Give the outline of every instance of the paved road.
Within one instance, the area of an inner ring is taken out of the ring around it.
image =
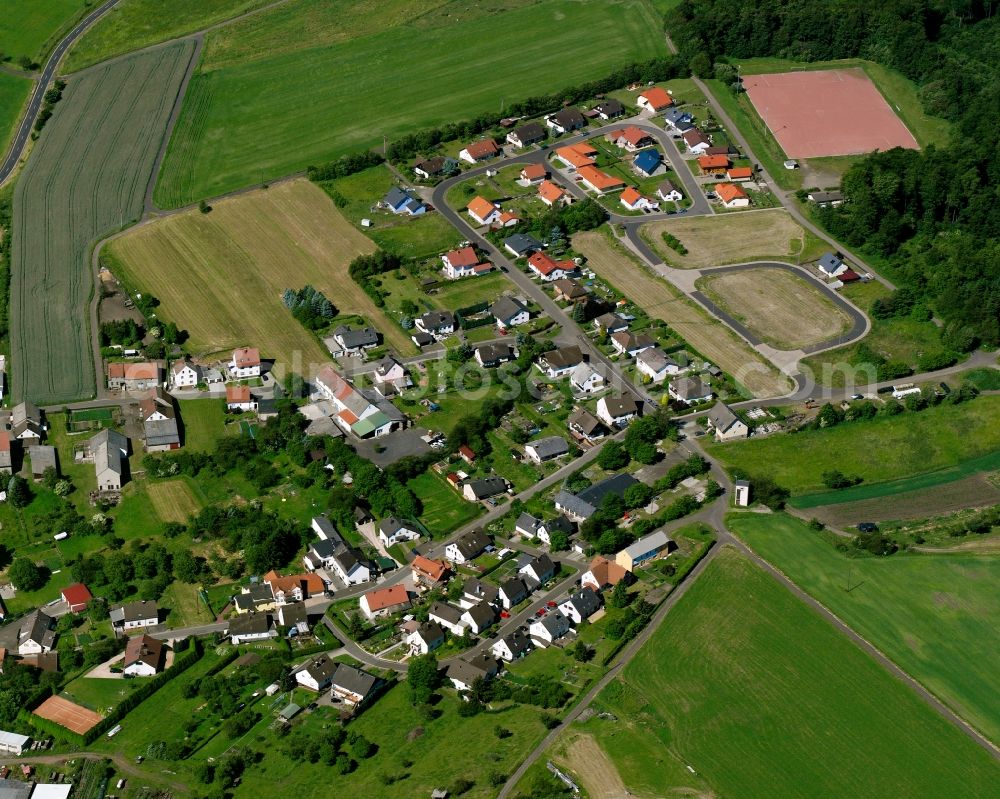
[[[48,59],[36,84],[27,108],[16,135],[11,143],[6,159],[0,167],[0,185],[2,185],[14,170],[30,134],[36,117],[41,107],[45,91],[54,75],[60,61],[68,49],[82,33],[100,17],[116,4],[119,0],[108,0],[91,12],[72,29],[59,43]]]

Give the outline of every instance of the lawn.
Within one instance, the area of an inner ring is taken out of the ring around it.
[[[309,4],[297,3],[276,16],[286,18],[294,34],[279,39],[266,14],[247,22],[261,32],[258,41],[235,26],[208,35],[206,57],[190,85],[156,191],[157,204],[172,207],[282,175],[422,129],[456,119],[465,119],[515,100],[606,75],[615,67],[667,53],[658,19],[644,0],[547,0],[500,13],[469,14],[462,3],[407,24],[398,24],[401,19],[412,19],[416,8],[393,14],[365,3],[368,13],[360,16],[357,4],[346,5],[344,14],[357,17],[332,38],[322,29],[315,45],[293,51],[308,29]],[[231,43],[236,53],[220,54],[223,43]],[[524,36],[527,30],[545,30],[544,36]],[[311,75],[327,76],[322,82],[302,78]],[[586,58],[566,55],[586,51]]]
[[[89,257],[90,247],[97,238],[140,217],[144,193],[178,87],[195,48],[187,41],[131,56],[89,72],[69,84],[57,112],[47,124],[17,184],[14,196],[10,295],[11,317],[12,383],[16,401],[27,398],[42,406],[92,396],[95,388],[88,305],[95,286]],[[34,368],[43,361],[46,369]]]
[[[359,313],[372,319],[388,343],[409,354],[413,343],[371,300],[346,273],[352,258],[374,251],[374,245],[348,223],[321,189],[301,178],[216,203],[207,215],[194,209],[135,228],[109,245],[113,271],[117,265],[128,282],[157,296],[161,303],[159,313],[189,331],[188,350],[203,355],[246,345],[259,346],[264,358],[273,358],[285,368],[302,375],[331,359],[314,334],[301,325],[281,302],[282,291],[310,284],[325,294],[341,313]]]
[[[191,515],[196,514],[202,506],[190,487],[186,478],[150,482],[147,486],[146,490],[150,503],[157,514],[164,522],[186,523]]]
[[[587,266],[638,305],[651,317],[665,320],[693,349],[731,375],[753,396],[762,397],[783,395],[790,390],[790,383],[734,332],[685,297],[668,282],[652,274],[619,245],[600,232],[587,232],[573,236],[573,247],[587,258]]]
[[[184,448],[205,452],[214,450],[216,440],[227,434],[225,405],[221,398],[207,398],[201,399],[179,401],[179,408],[184,430]]]
[[[714,266],[772,260],[784,261],[798,264],[815,260],[828,248],[823,242],[803,228],[783,208],[747,213],[675,218],[646,224],[641,231],[644,238],[666,263],[677,268],[701,269]],[[689,252],[682,256],[664,243],[662,237],[665,232],[674,235]]]
[[[1000,628],[994,622],[1000,615],[1000,594],[995,590],[1000,580],[1000,558],[971,555],[897,555],[887,558],[848,559],[800,521],[786,515],[733,514],[726,523],[757,552],[830,609],[994,741],[1000,739],[1000,692],[995,691],[995,677],[1000,664]]]
[[[191,584],[175,581],[168,588],[159,601],[160,607],[168,609],[167,623],[173,627],[183,627],[214,622],[214,617],[199,596],[199,590],[197,586]]]
[[[65,73],[71,73],[104,60],[203,29],[248,11],[268,4],[269,0],[171,0],[169,13],[164,13],[162,0],[123,0],[108,12],[76,42],[66,57],[62,68]]]
[[[941,472],[1000,449],[1000,396],[984,396],[957,406],[940,405],[923,411],[789,434],[779,434],[760,439],[708,445],[709,452],[728,467],[741,469],[752,475],[768,475],[795,495],[823,489],[822,473],[836,469],[865,479],[865,485],[837,492],[835,496],[853,499],[869,498],[861,495],[880,491],[880,487],[869,484],[927,473],[928,486],[951,479],[951,471]]]
[[[20,120],[24,107],[33,88],[33,82],[27,78],[0,71],[0,155],[6,155],[7,149],[17,124]]]
[[[102,679],[81,677],[68,684],[60,694],[64,697],[102,714],[107,714],[125,697],[142,684],[142,680],[130,679]]]
[[[0,0],[0,52],[15,61],[23,55],[37,62],[42,62],[59,38],[87,11],[90,4],[80,0]]]
[[[481,504],[465,501],[459,492],[449,486],[442,477],[429,471],[409,481],[407,485],[419,498],[423,506],[423,511],[420,516],[420,520],[435,537],[443,537],[466,525],[483,512]]]
[[[601,726],[617,736],[614,752],[634,751],[621,775],[629,789],[640,796],[665,796],[678,776],[678,763],[692,768],[696,774],[680,774],[680,788],[707,782],[714,795],[747,797],[888,796],[994,796],[998,769],[992,758],[929,708],[909,687],[894,678],[784,588],[731,549],[723,549],[639,653],[600,696],[597,709],[612,711],[618,720]]]
[[[821,289],[805,278],[780,269],[763,267],[737,272],[708,273],[695,284],[713,302],[749,328],[763,341],[780,349],[793,350],[831,340],[847,331],[851,326],[851,321],[847,314],[824,295]]]

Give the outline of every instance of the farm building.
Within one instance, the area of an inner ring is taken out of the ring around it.
[[[109,390],[144,391],[154,388],[161,383],[160,370],[159,364],[154,362],[124,363],[120,362],[108,363],[107,372],[107,381]]]
[[[128,458],[129,450],[129,439],[114,430],[103,429],[88,441],[88,448],[94,460],[98,491],[120,491],[123,485],[128,482],[129,476]]]

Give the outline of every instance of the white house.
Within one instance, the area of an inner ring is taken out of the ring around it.
[[[832,253],[827,252],[823,254],[816,264],[822,273],[828,277],[836,277],[847,271],[848,267],[840,257]]]
[[[488,655],[478,654],[471,658],[471,660],[458,659],[452,662],[447,671],[447,677],[452,683],[456,690],[461,692],[469,691],[477,680],[488,680],[494,678],[499,671],[499,665],[495,659]]]
[[[232,411],[252,411],[257,409],[258,405],[257,401],[253,396],[249,386],[239,385],[226,385],[226,402],[227,410]]]
[[[529,597],[530,593],[530,589],[521,578],[510,578],[502,583],[499,588],[499,598],[501,605],[505,610],[509,610]]]
[[[261,376],[261,362],[259,349],[245,347],[233,350],[232,360],[228,365],[228,370],[232,379],[246,379]]]
[[[589,365],[584,363],[579,363],[573,370],[570,375],[570,384],[577,390],[583,393],[593,393],[602,390],[605,386],[605,379]]]
[[[436,311],[429,311],[414,320],[417,329],[432,336],[435,340],[439,340],[452,334],[455,330],[455,318],[453,313],[449,311]]]
[[[359,607],[364,616],[371,620],[409,609],[412,605],[406,587],[401,583],[397,583],[389,587],[372,590],[365,593],[359,600]]]
[[[694,155],[702,156],[711,145],[711,141],[697,128],[693,128],[683,133],[682,138],[686,145],[688,152]]]
[[[473,164],[496,157],[502,152],[493,139],[485,139],[479,141],[473,142],[468,145],[459,152],[459,158],[469,163]]]
[[[538,464],[552,460],[568,453],[569,449],[565,439],[559,436],[552,436],[540,439],[525,444],[525,452],[528,458]]]
[[[383,544],[388,547],[400,542],[416,540],[421,535],[415,524],[402,520],[395,516],[390,516],[380,522],[379,527],[379,537]]]
[[[126,644],[123,667],[123,674],[127,676],[138,677],[154,676],[162,670],[164,663],[164,645],[162,641],[144,634],[137,636],[131,637]]]
[[[669,180],[665,180],[659,184],[656,194],[661,200],[666,201],[680,202],[683,198],[682,192]]]
[[[435,622],[455,635],[460,636],[464,634],[465,627],[462,621],[462,611],[447,603],[438,601],[433,603],[430,607],[428,613],[428,620]]]
[[[482,262],[473,247],[469,246],[447,252],[441,256],[444,275],[450,279],[456,279],[483,274],[492,270],[492,263]]]
[[[475,634],[479,634],[493,625],[496,620],[496,614],[490,603],[482,602],[470,606],[462,613],[461,618],[462,623]]]
[[[650,113],[657,113],[665,110],[674,104],[673,99],[669,93],[661,87],[654,86],[647,89],[636,97],[636,104],[643,111]]]
[[[639,415],[639,408],[635,399],[630,396],[622,396],[620,397],[603,397],[598,400],[596,409],[598,418],[610,427],[617,428],[625,427],[633,419]]]
[[[532,254],[528,259],[528,267],[531,272],[539,277],[544,282],[551,282],[563,279],[576,270],[576,264],[571,260],[565,260],[557,261],[541,250]]]
[[[17,638],[17,653],[22,656],[48,653],[54,648],[57,635],[54,629],[54,618],[40,610],[35,610],[20,621]]]
[[[511,662],[529,653],[533,647],[530,640],[518,628],[497,640],[492,646],[490,650],[494,657],[507,662]]]
[[[446,558],[456,564],[462,564],[473,559],[482,553],[490,543],[490,539],[481,531],[473,529],[446,546],[445,554]]]
[[[750,198],[740,186],[732,183],[721,183],[715,185],[714,189],[722,204],[728,209],[748,207],[750,204]]]
[[[495,320],[498,328],[508,328],[527,323],[530,319],[529,309],[517,299],[506,295],[497,299],[489,309]]]
[[[669,376],[677,375],[680,371],[680,366],[657,347],[653,347],[644,350],[636,356],[636,365],[639,372],[648,377],[655,383],[661,383]]]
[[[671,381],[668,387],[668,393],[674,399],[689,405],[707,401],[713,397],[713,392],[710,386],[697,377],[686,377]]]
[[[405,637],[411,656],[424,655],[440,647],[444,642],[444,633],[440,625],[434,622],[418,623]]]
[[[357,585],[372,580],[371,569],[368,564],[357,551],[345,548],[335,552],[331,562],[331,568],[338,578],[347,585]]]
[[[573,593],[567,600],[559,604],[559,610],[577,626],[598,611],[600,607],[600,600],[597,594],[589,587],[585,587]]]
[[[537,367],[551,379],[559,378],[572,372],[583,360],[582,352],[577,345],[571,345],[543,353],[538,359]]]
[[[718,401],[708,413],[708,429],[713,432],[717,441],[725,441],[749,437],[749,428],[725,403]]]
[[[476,196],[468,205],[466,209],[467,214],[480,226],[491,225],[499,219],[501,213],[501,209],[499,203],[491,202],[480,196]]]
[[[170,382],[173,387],[179,389],[197,387],[200,380],[200,367],[186,360],[178,360],[173,362],[170,372]]]
[[[120,491],[123,485],[128,479],[128,461],[129,439],[116,431],[109,429],[104,429],[91,438],[88,443],[89,449],[93,456],[98,491]]]
[[[531,639],[539,645],[543,647],[561,638],[569,632],[571,628],[569,620],[561,611],[553,610],[530,624],[528,632]]]
[[[659,204],[654,200],[644,196],[636,189],[630,186],[623,191],[620,196],[620,202],[626,209],[634,211],[654,211],[659,210]]]
[[[635,357],[644,350],[654,347],[657,343],[652,338],[645,334],[636,334],[624,330],[611,334],[610,341],[615,351],[620,355],[628,357]]]
[[[229,623],[229,636],[235,646],[245,642],[270,639],[278,636],[277,630],[271,623],[269,617],[266,613],[249,613],[233,617]]]
[[[547,554],[542,554],[531,558],[521,566],[518,571],[529,587],[536,588],[551,579],[556,573],[556,565]]]
[[[131,630],[154,626],[159,623],[159,609],[156,602],[149,600],[141,600],[114,607],[109,612],[109,617],[116,632]]]
[[[347,664],[341,663],[331,677],[330,684],[332,694],[338,697],[347,704],[356,706],[364,703],[373,693],[379,682],[377,677]]]
[[[391,356],[387,355],[375,363],[372,375],[375,388],[383,395],[392,392],[397,392],[412,386],[412,380],[403,364]]]
[[[339,664],[331,659],[326,655],[320,655],[295,673],[296,683],[304,688],[317,692],[325,690],[330,684]]]

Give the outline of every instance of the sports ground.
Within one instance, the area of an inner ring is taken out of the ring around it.
[[[919,144],[861,69],[792,72],[744,76],[743,84],[749,98],[788,158],[807,158],[857,154],[899,147],[917,149]]]
[[[36,715],[60,725],[77,734],[84,734],[102,720],[103,716],[93,711],[76,704],[59,696],[51,696],[32,712]]]

